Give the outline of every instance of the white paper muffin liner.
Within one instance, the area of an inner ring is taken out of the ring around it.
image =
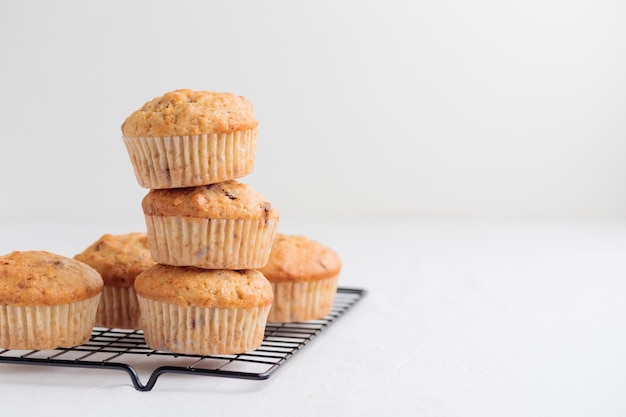
[[[293,322],[313,320],[323,318],[331,312],[337,289],[338,276],[326,279],[320,280],[294,282],[290,281],[280,282],[272,282],[272,287],[274,294],[274,299],[271,310],[268,317],[268,322]]]
[[[241,220],[219,219],[202,219],[186,217],[145,215],[148,238],[152,257],[157,263],[176,266],[192,266],[208,269],[256,269],[265,265],[268,261],[279,219]]]
[[[0,347],[10,349],[42,350],[76,346],[84,343],[90,338],[101,293],[86,300],[65,304],[46,306],[22,306],[0,305]]]
[[[102,292],[96,315],[95,326],[110,328],[115,328],[136,329],[140,328],[140,310],[136,293],[133,287],[113,286],[109,286],[105,285]]]
[[[158,137],[123,137],[138,183],[142,187],[152,189],[180,188],[211,184],[246,176],[254,170],[258,127],[247,130],[233,132],[186,136]]]
[[[248,308],[207,308],[190,306],[186,307],[152,300],[139,295],[138,299],[142,310],[142,324],[146,344],[152,349],[177,353],[201,355],[234,354],[249,352],[259,347],[263,340],[268,315],[271,305]]]

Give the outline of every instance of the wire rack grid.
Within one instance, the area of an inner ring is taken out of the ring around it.
[[[179,354],[163,351],[155,351],[146,345],[142,331],[135,329],[118,329],[94,328],[90,340],[79,346],[49,350],[35,350],[27,351],[4,349],[0,348],[0,363],[116,370],[121,370],[128,374],[135,389],[142,391],[151,391],[160,375],[169,373],[186,374],[261,380],[269,378],[317,335],[333,323],[354,306],[366,293],[364,289],[346,288],[339,288],[337,292],[331,313],[323,319],[293,323],[267,323],[264,339],[260,347],[251,352],[233,355],[216,355],[206,356]],[[138,370],[146,370],[149,375],[147,382],[143,383]]]

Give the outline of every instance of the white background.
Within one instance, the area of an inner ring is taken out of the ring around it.
[[[228,1],[196,2],[184,1],[54,1],[4,2],[0,8],[0,119],[2,147],[0,151],[0,222],[31,221],[91,222],[95,219],[141,221],[140,201],[146,191],[138,187],[121,139],[120,123],[144,102],[175,88],[229,91],[249,97],[261,122],[256,170],[245,179],[279,208],[285,220],[389,217],[502,218],[566,220],[623,219],[626,214],[625,114],[626,110],[626,4],[619,1],[459,1]]]
[[[241,181],[250,183],[281,211],[281,230],[306,234],[337,250],[343,261],[340,286],[366,288],[368,296],[271,379],[262,382],[211,378],[161,377],[153,393],[136,393],[124,374],[0,365],[0,403],[9,415],[85,415],[374,416],[626,416],[626,171],[626,3],[617,0],[437,1],[126,1],[86,2],[75,1],[4,1],[0,6],[0,251],[44,249],[72,257],[104,233],[121,233],[144,228],[140,202],[147,191],[138,186],[121,138],[120,125],[130,113],[155,96],[179,87],[233,92],[249,98],[261,123],[256,170]]]

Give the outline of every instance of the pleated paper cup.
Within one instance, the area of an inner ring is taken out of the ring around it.
[[[188,306],[181,306],[148,299],[139,295],[138,299],[142,310],[142,325],[146,342],[149,347],[156,350],[185,354],[203,355],[236,354],[253,351],[259,347],[263,341],[267,318],[271,305],[248,308],[212,308]]]
[[[102,293],[95,320],[95,326],[109,328],[136,329],[140,328],[141,323],[140,316],[140,310],[136,293],[133,287],[117,286],[109,286],[105,285]]]
[[[272,287],[274,294],[274,301],[268,317],[268,322],[295,322],[312,320],[324,318],[331,312],[337,290],[338,276],[326,279],[296,282],[290,281],[272,282]]]
[[[147,230],[152,257],[157,263],[176,266],[192,266],[208,269],[258,269],[267,263],[278,224],[279,218],[242,220],[220,219],[203,219],[187,217],[145,215]]]
[[[155,137],[123,137],[138,183],[141,187],[151,189],[163,189],[189,187],[211,184],[246,176],[254,171],[258,128],[227,133],[217,133],[187,136]]]
[[[100,292],[98,295],[81,301],[65,304],[46,306],[24,306],[0,305],[0,347],[8,349],[40,350],[53,349],[61,347],[71,347],[83,344],[90,338],[100,297]]]

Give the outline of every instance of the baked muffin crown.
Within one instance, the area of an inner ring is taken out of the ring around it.
[[[154,189],[149,191],[142,201],[143,210],[145,215],[168,216],[179,216],[203,218],[238,219],[273,219],[279,217],[279,213],[266,198],[247,185],[234,180],[214,184],[187,188],[165,189]]]
[[[0,257],[0,304],[23,306],[46,306],[71,303],[88,299],[100,294],[104,285],[101,275],[94,269],[83,262],[45,251],[15,251]]]
[[[135,281],[135,289],[138,295],[156,301],[183,306],[188,306],[214,308],[246,308],[270,305],[274,299],[271,284],[261,273],[255,270],[211,270],[192,267],[180,267],[158,264],[138,275]]]
[[[258,126],[258,121],[254,115],[252,105],[245,97],[226,92],[198,91],[187,89],[180,89],[166,93],[147,102],[139,109],[126,118],[121,127],[123,137],[155,137],[186,136],[216,133],[228,133],[236,131],[252,129]]]
[[[271,282],[320,280],[337,276],[341,269],[341,261],[338,255],[331,249],[311,239],[304,236],[282,234],[278,233],[275,237],[267,264],[258,270]]]
[[[147,234],[142,232],[135,232],[122,235],[105,234],[74,258],[85,263],[98,271],[107,286],[132,287],[136,276],[144,270],[152,266],[156,263],[151,256]]]

